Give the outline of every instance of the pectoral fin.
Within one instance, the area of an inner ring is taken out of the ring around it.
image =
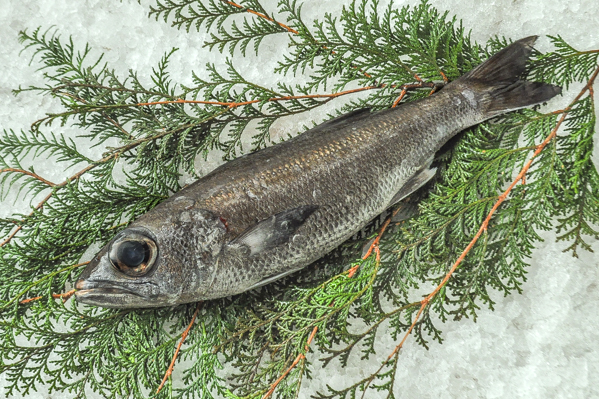
[[[249,255],[254,255],[288,242],[302,224],[306,221],[308,217],[318,209],[318,205],[305,205],[282,212],[262,221],[248,229],[228,245],[235,246],[243,246],[249,250]]]
[[[409,179],[400,189],[395,195],[390,202],[389,206],[393,205],[414,192],[420,188],[424,185],[435,175],[437,168],[431,168],[427,167],[422,169]]]

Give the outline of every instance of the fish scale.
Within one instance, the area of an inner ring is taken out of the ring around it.
[[[436,172],[429,166],[437,150],[459,131],[500,114],[546,101],[561,92],[558,86],[520,80],[536,37],[529,37],[513,43],[476,68],[429,97],[375,113],[365,110],[355,111],[320,125],[290,140],[239,158],[225,164],[176,194],[133,222],[95,256],[76,283],[76,296],[82,303],[119,308],[166,306],[233,295],[268,283],[304,267],[335,248],[388,208],[426,183]]]

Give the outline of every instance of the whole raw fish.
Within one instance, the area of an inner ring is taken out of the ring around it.
[[[459,131],[503,113],[544,102],[561,92],[558,86],[520,80],[536,38],[532,36],[518,41],[505,48],[479,66],[430,97],[376,113],[365,110],[355,111],[320,125],[292,139],[227,163],[176,194],[133,222],[96,255],[76,283],[76,298],[83,303],[116,308],[134,308],[166,306],[233,295],[267,283],[300,269],[326,254],[358,231],[373,218],[426,183],[436,173],[430,166],[435,152]]]

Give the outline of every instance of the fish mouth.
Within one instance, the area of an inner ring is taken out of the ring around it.
[[[145,296],[127,287],[115,283],[111,281],[99,280],[89,280],[79,279],[75,285],[76,290],[77,290],[75,294],[84,295],[89,293],[108,294],[129,294],[134,295],[140,297],[145,297]]]
[[[85,296],[90,294],[103,295],[108,294],[112,295],[115,294],[119,294],[132,295],[140,297],[145,298],[144,296],[136,292],[121,288],[117,287],[96,287],[98,288],[93,288],[78,290],[75,293],[76,296],[79,297]]]
[[[80,279],[76,284],[76,289],[75,296],[78,302],[90,305],[112,308],[139,307],[147,301],[147,297],[135,291],[122,286],[116,285],[113,283],[109,284],[101,281],[94,281],[92,282]]]

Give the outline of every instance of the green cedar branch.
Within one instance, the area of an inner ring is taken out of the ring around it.
[[[221,148],[230,159],[241,146],[241,134],[258,124],[252,143],[258,149],[269,143],[268,129],[277,119],[309,110],[330,100],[291,97],[314,95],[326,83],[338,93],[348,88],[378,86],[333,113],[366,107],[381,109],[427,96],[438,84],[406,90],[414,79],[397,59],[428,82],[453,80],[508,43],[503,39],[489,41],[486,47],[473,43],[459,22],[424,2],[412,8],[378,10],[373,1],[357,1],[337,19],[328,17],[309,28],[302,22],[297,2],[281,1],[278,12],[288,17],[285,23],[299,33],[291,35],[292,54],[279,64],[279,72],[309,72],[313,79],[299,88],[280,84],[271,89],[246,80],[229,59],[224,74],[209,64],[207,81],[193,75],[194,87],[176,86],[167,75],[168,53],[152,73],[152,86],[145,86],[133,71],[123,80],[98,61],[84,62],[89,49],[77,54],[73,44],[36,34],[22,38],[39,50],[49,86],[31,89],[60,98],[66,111],[77,111],[53,119],[79,126],[93,146],[113,138],[119,141],[103,155],[120,154],[56,191],[38,212],[0,220],[0,233],[9,234],[20,224],[19,239],[0,247],[0,276],[3,304],[27,289],[49,299],[75,276],[65,272],[29,288],[31,282],[78,260],[89,243],[106,243],[121,228],[178,189],[181,170],[192,173],[195,158]],[[228,395],[227,386],[239,395],[262,396],[305,349],[312,331],[318,330],[311,343],[344,365],[353,350],[366,358],[373,354],[378,327],[387,319],[392,337],[406,333],[421,303],[408,301],[409,288],[431,281],[438,285],[458,254],[466,246],[515,172],[527,163],[526,155],[552,130],[563,110],[545,114],[525,109],[466,132],[457,144],[439,157],[441,177],[427,198],[420,201],[419,214],[400,224],[393,223],[381,243],[381,262],[353,262],[364,243],[348,242],[322,265],[250,293],[205,304],[177,357],[191,362],[183,371],[183,385],[159,392],[158,397],[198,398]],[[557,228],[573,249],[587,249],[586,236],[596,236],[599,182],[591,157],[595,102],[584,98],[568,111],[565,135],[558,135],[537,157],[526,177],[526,185],[518,185],[498,209],[483,238],[426,308],[411,333],[418,343],[426,346],[425,333],[440,341],[442,335],[430,318],[475,317],[482,304],[492,307],[490,288],[505,294],[521,290],[527,259],[539,238],[534,229]],[[108,397],[145,397],[163,376],[183,331],[189,326],[190,307],[134,312],[111,319],[94,309],[47,300],[1,312],[0,367],[17,358],[18,365],[7,370],[9,393],[25,393],[43,384],[78,396],[94,390]],[[535,56],[528,79],[569,84],[587,79],[597,67],[597,51],[578,51],[556,37],[556,51]],[[67,141],[44,135],[48,124],[39,123],[39,130],[18,136],[8,132],[0,140],[0,168],[29,169],[18,163],[28,151],[53,155],[72,166],[79,162],[95,166]],[[165,0],[180,29],[187,26],[175,13],[192,8],[217,24],[244,11],[218,0]],[[218,38],[240,47],[244,38],[259,38],[276,31],[291,32],[252,13],[252,18],[270,23],[275,29],[249,22]],[[310,377],[311,367],[306,354],[277,386],[278,397],[297,397],[303,377]],[[392,394],[398,351],[378,376],[380,388]],[[76,331],[94,325],[77,336],[53,334],[56,322]],[[49,187],[34,176],[20,177],[33,191]],[[225,380],[220,371],[223,359],[241,371]],[[38,348],[18,348],[14,338],[30,339]],[[352,319],[367,323],[365,332],[351,332]],[[351,279],[341,271],[358,263],[362,269]],[[126,180],[116,182],[111,173],[123,166]],[[183,99],[211,102],[202,106],[175,103]],[[258,101],[234,108],[211,103],[240,103]],[[59,370],[47,366],[51,354]],[[4,189],[15,184],[10,178],[2,183]],[[288,101],[267,101],[277,97],[290,97]],[[363,390],[367,380],[352,387]],[[23,174],[7,172],[11,179]],[[348,396],[346,391],[330,397]],[[262,7],[247,7],[262,13]]]
[[[520,182],[525,183],[526,174],[532,165],[534,160],[551,141],[555,139],[557,132],[574,106],[582,97],[587,91],[592,98],[594,95],[593,87],[595,80],[599,74],[599,68],[597,68],[585,86],[575,98],[568,107],[563,110],[562,115],[554,128],[544,141],[538,145],[530,158],[510,185],[500,196],[481,225],[479,229],[470,242],[449,270],[439,285],[422,300],[418,303],[420,307],[410,326],[401,341],[394,349],[387,358],[375,372],[365,379],[350,388],[355,388],[359,386],[363,387],[362,399],[370,385],[376,376],[391,362],[393,368],[391,374],[391,387],[393,386],[399,353],[410,334],[419,321],[420,317],[431,302],[445,286],[454,273],[457,268],[476,244],[481,235],[487,236],[487,230],[494,214],[499,207],[506,199],[516,185]]]

